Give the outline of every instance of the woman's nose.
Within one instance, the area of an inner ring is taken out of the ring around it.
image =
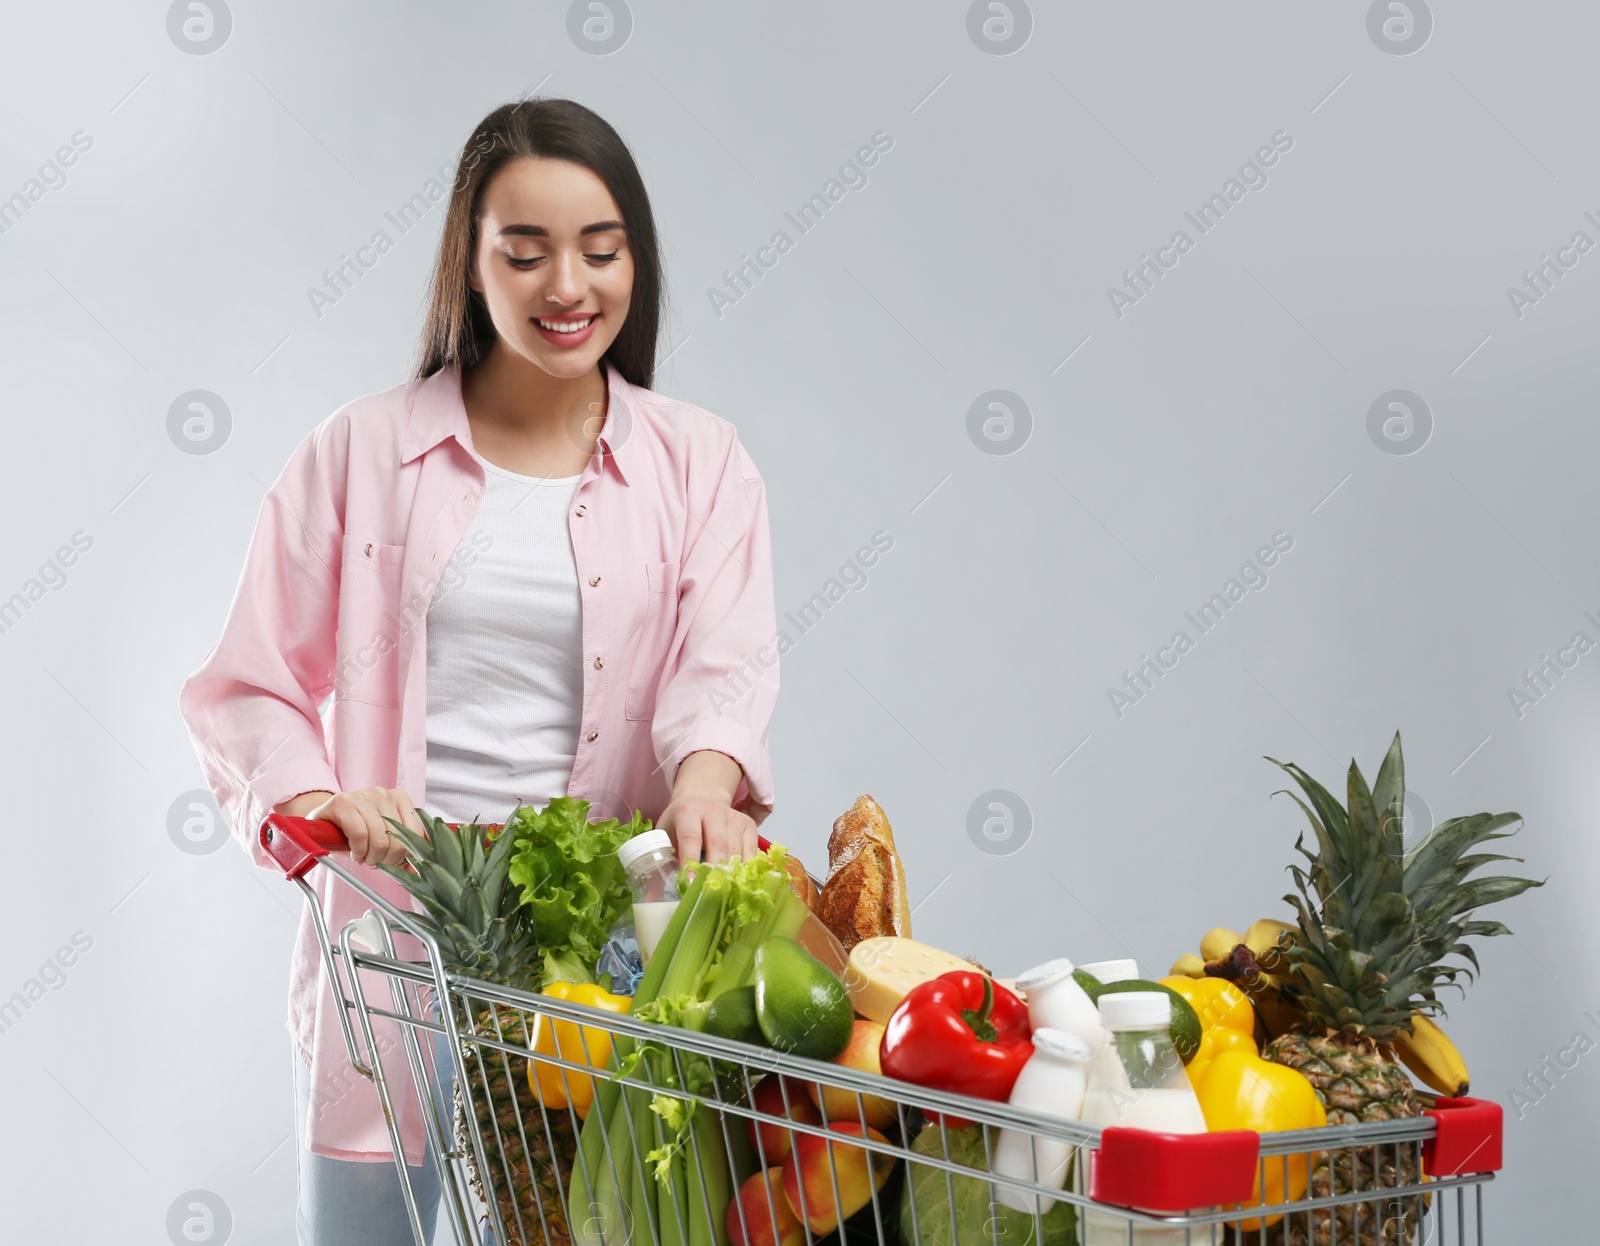
[[[566,306],[579,302],[586,295],[586,281],[577,256],[560,252],[548,269],[549,281],[545,292],[550,300]]]

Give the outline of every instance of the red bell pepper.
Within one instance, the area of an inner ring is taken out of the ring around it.
[[[884,1075],[919,1085],[1003,1102],[1008,1100],[1021,1069],[1034,1052],[1027,1006],[1014,994],[977,971],[953,971],[916,986],[890,1015],[880,1046],[880,1065]],[[949,1115],[945,1122],[956,1127],[970,1122]]]

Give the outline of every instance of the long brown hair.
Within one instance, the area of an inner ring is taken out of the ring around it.
[[[413,381],[424,378],[453,363],[467,370],[485,357],[497,336],[482,295],[471,288],[469,281],[484,191],[497,171],[519,157],[545,157],[569,161],[590,169],[604,182],[620,210],[634,264],[631,304],[623,325],[604,357],[630,383],[648,389],[652,385],[658,332],[665,301],[658,242],[649,199],[631,152],[612,126],[592,110],[570,99],[533,99],[502,105],[487,115],[474,130],[459,158],[435,264]]]

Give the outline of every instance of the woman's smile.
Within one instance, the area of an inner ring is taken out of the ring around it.
[[[593,332],[595,323],[599,319],[600,313],[589,313],[579,316],[566,316],[558,318],[529,318],[546,340],[558,345],[571,347],[580,345],[587,341]]]

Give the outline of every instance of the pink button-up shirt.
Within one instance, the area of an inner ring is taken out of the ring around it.
[[[352,401],[324,420],[299,445],[263,503],[220,641],[181,688],[180,706],[206,778],[235,835],[263,866],[257,832],[272,807],[304,791],[399,787],[426,810],[426,644],[427,606],[484,494],[485,474],[474,458],[458,368],[451,366],[425,379]],[[695,406],[638,388],[605,363],[608,405],[597,448],[575,489],[568,520],[582,596],[583,693],[580,731],[568,794],[589,799],[597,816],[661,815],[680,761],[696,750],[717,750],[737,760],[745,773],[734,803],[760,822],[773,807],[768,729],[778,684],[770,541],[763,483],[730,424]],[[309,912],[302,916],[292,960],[288,1026],[312,1072],[307,1144],[317,1153],[348,1159],[393,1159],[374,1086],[351,1070]],[[334,938],[368,907],[355,891],[319,868],[310,874]],[[403,1078],[395,1102],[408,1162],[423,1158],[419,1106]],[[414,908],[402,887],[374,868],[356,867],[373,888],[403,908]],[[369,1000],[388,1006],[387,983],[367,983]],[[403,1073],[402,1049],[393,1048],[385,1068]]]

